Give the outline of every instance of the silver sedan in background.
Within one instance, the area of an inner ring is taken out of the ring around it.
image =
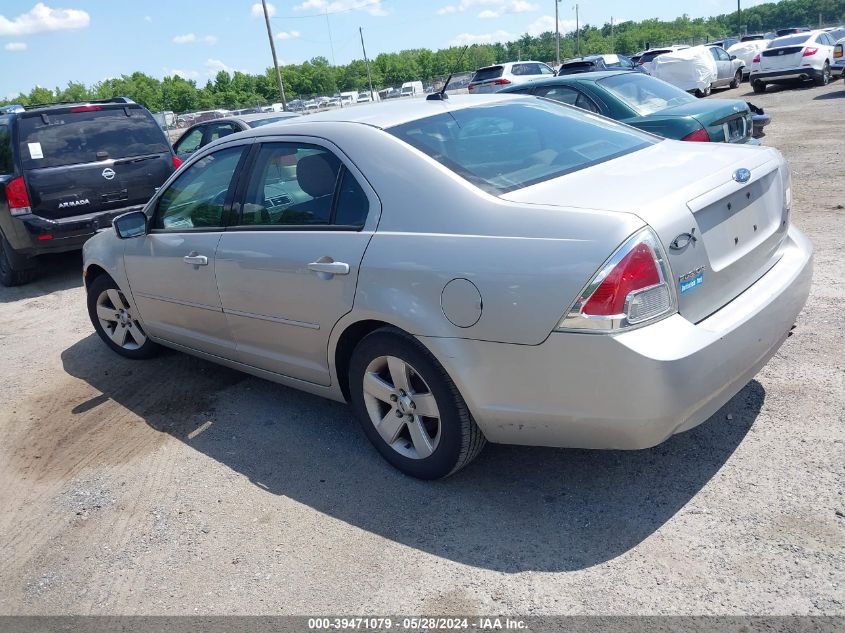
[[[108,347],[127,358],[146,358],[164,345],[322,396],[351,403],[373,445],[394,466],[413,477],[439,478],[459,470],[477,455],[486,442],[614,449],[647,448],[704,421],[745,385],[779,348],[807,299],[811,277],[812,245],[790,222],[791,176],[783,157],[773,148],[684,143],[661,139],[592,114],[527,96],[493,95],[363,106],[230,135],[200,150],[168,180],[143,211],[126,214],[84,246],[84,275],[92,324]]]

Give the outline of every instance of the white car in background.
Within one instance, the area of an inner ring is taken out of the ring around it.
[[[663,54],[676,52],[690,47],[689,46],[683,45],[674,45],[666,47],[649,49],[641,53],[636,56],[638,63],[647,74],[652,74],[654,59]]]
[[[758,39],[739,42],[731,46],[727,50],[728,53],[743,61],[744,65],[743,70],[743,80],[747,80],[750,75],[753,59],[767,47],[771,40],[765,39]]]
[[[755,93],[764,93],[768,84],[777,84],[795,80],[813,80],[816,85],[823,86],[828,84],[831,77],[834,58],[834,48],[836,43],[827,32],[817,30],[786,35],[772,40],[766,49],[757,54],[752,61],[752,66],[749,80]]]
[[[520,61],[493,65],[478,69],[467,87],[470,94],[494,93],[508,85],[526,83],[548,78],[556,75],[555,71],[545,63],[534,61]]]

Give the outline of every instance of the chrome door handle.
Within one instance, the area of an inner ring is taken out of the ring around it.
[[[182,259],[187,264],[198,266],[204,266],[208,265],[208,259],[205,255],[200,255],[195,251],[193,251]]]
[[[350,271],[350,267],[347,263],[330,261],[317,261],[308,264],[308,269],[313,272],[320,273],[324,273],[330,275],[348,275]]]

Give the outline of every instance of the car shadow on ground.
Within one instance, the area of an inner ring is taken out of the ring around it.
[[[102,393],[85,402],[69,403],[66,415],[97,415],[97,408],[110,399],[132,411],[156,431],[167,433],[244,476],[271,494],[288,497],[335,518],[410,547],[465,564],[504,572],[580,570],[615,558],[639,544],[681,510],[720,469],[749,431],[761,408],[766,394],[759,382],[752,381],[709,421],[652,449],[637,451],[591,451],[488,445],[480,457],[466,469],[444,481],[424,482],[405,477],[385,463],[365,439],[348,407],[236,372],[183,354],[167,351],[150,361],[134,362],[115,357],[93,334],[62,352],[63,369]],[[120,432],[115,431],[114,443],[121,444]]]
[[[843,85],[839,91],[835,92],[828,92],[814,97],[814,100],[823,100],[838,99],[845,98],[845,85]]]
[[[0,285],[0,303],[8,303],[50,294],[59,291],[82,286],[82,260],[80,251],[40,256],[35,279],[26,285],[7,287]]]

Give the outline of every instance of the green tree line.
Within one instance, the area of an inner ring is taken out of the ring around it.
[[[217,108],[234,109],[266,104],[279,101],[274,71],[269,67],[263,74],[231,73],[222,71],[201,86],[196,81],[176,76],[159,79],[137,72],[90,85],[72,81],[64,88],[51,89],[39,87],[1,104],[16,103],[26,105],[59,101],[79,101],[127,96],[154,111],[169,110],[183,112]],[[547,32],[536,36],[524,35],[514,41],[471,45],[461,59],[462,47],[451,47],[434,51],[424,48],[379,54],[370,64],[374,88],[397,86],[406,81],[419,80],[427,82],[452,72],[462,72],[503,61],[529,59],[553,62],[556,57],[555,33]],[[738,34],[737,16],[736,12],[707,18],[690,18],[687,14],[670,21],[650,19],[597,26],[585,25],[577,32],[561,34],[561,59],[573,57],[579,47],[582,54],[618,52],[630,54],[647,46],[674,43],[699,43]],[[333,94],[339,91],[368,89],[367,70],[363,59],[356,59],[345,65],[331,65],[325,57],[317,57],[300,64],[281,66],[282,77],[288,99]],[[740,26],[744,33],[765,32],[788,26],[814,26],[821,22],[829,24],[845,21],[845,0],[783,0],[742,10]]]

